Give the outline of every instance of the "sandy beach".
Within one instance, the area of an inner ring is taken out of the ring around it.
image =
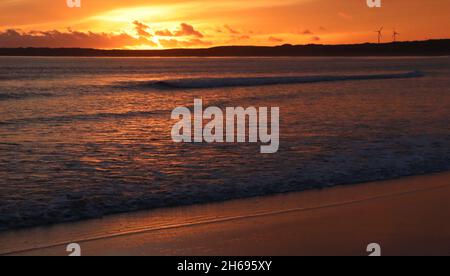
[[[83,255],[239,255],[368,255],[366,248],[369,243],[380,243],[383,255],[450,255],[450,172],[431,175],[410,177],[394,180],[355,185],[333,187],[327,189],[193,206],[109,216],[105,218],[38,228],[0,233],[0,254],[5,255],[68,255],[65,245],[77,241],[81,246]]]

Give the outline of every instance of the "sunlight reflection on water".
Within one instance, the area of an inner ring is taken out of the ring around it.
[[[140,59],[94,59],[90,60],[39,58],[2,59],[0,91],[0,229],[95,217],[110,213],[184,204],[190,204],[353,183],[450,169],[449,92],[449,59],[312,59]],[[279,106],[281,110],[281,149],[276,155],[260,155],[258,144],[174,144],[170,136],[171,127],[170,112],[177,106],[192,106],[194,98],[202,98],[205,106]],[[250,76],[347,74],[408,71],[421,70],[427,75],[422,78],[382,80],[368,80],[327,83],[201,89],[134,89],[117,87],[117,82],[189,77],[241,77]]]

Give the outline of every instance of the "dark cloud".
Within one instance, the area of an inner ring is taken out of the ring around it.
[[[279,43],[285,41],[283,39],[275,37],[269,37],[269,41],[272,42]]]
[[[311,39],[311,40],[316,42],[321,40],[321,38],[317,36],[313,36]]]
[[[183,23],[180,25],[180,29],[175,32],[175,36],[195,36],[199,38],[203,38],[204,36],[203,34],[196,30],[195,29],[194,27],[185,23]]]
[[[98,48],[107,49],[129,47],[141,45],[157,46],[154,42],[143,37],[135,38],[125,33],[117,34],[101,33],[69,31],[68,32],[52,31],[48,31],[44,32],[38,31],[22,32],[18,30],[8,30],[0,33],[0,47],[8,48],[23,47],[27,47],[76,48]]]
[[[182,23],[179,28],[179,29],[175,31],[165,30],[160,30],[155,33],[156,35],[160,36],[173,37],[190,36],[194,36],[198,38],[203,38],[204,36],[201,32],[197,31],[193,26],[185,23]]]
[[[168,30],[159,30],[161,31],[157,31],[154,33],[158,36],[165,36],[170,37],[175,35],[170,31]]]
[[[147,31],[151,28],[149,26],[143,23],[138,21],[134,21],[133,24],[138,35],[142,37],[146,37],[147,38],[153,36]]]
[[[303,31],[300,33],[303,35],[312,35],[313,33],[313,32],[307,29]]]
[[[224,27],[229,33],[234,34],[240,34],[240,32],[234,29],[230,26],[228,25],[224,25]]]

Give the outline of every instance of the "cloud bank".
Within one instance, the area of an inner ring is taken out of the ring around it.
[[[0,48],[30,47],[75,48],[87,48],[110,49],[121,48],[146,47],[157,47],[161,46],[165,48],[188,47],[203,47],[212,45],[212,43],[201,40],[205,37],[200,31],[196,30],[193,26],[186,23],[181,23],[177,29],[172,31],[168,30],[161,30],[157,31],[153,34],[149,25],[139,21],[132,22],[136,37],[125,32],[119,33],[102,33],[74,31],[70,30],[63,32],[55,30],[49,31],[31,31],[25,32],[20,30],[12,29],[0,32]],[[157,38],[154,36],[167,37],[167,39]]]
[[[65,48],[96,48],[107,49],[129,47],[141,45],[157,46],[156,43],[142,36],[138,38],[136,38],[125,33],[116,34],[108,33],[81,32],[75,31],[60,32],[55,30],[51,31],[37,31],[23,32],[19,30],[10,29],[0,33],[0,47],[6,48],[23,47],[42,47]]]

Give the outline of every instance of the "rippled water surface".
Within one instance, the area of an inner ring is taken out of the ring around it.
[[[100,216],[111,213],[185,204],[190,204],[323,187],[441,171],[450,169],[450,58],[265,58],[261,59],[137,58],[4,58],[0,59],[0,229],[45,224]],[[205,106],[279,106],[281,111],[280,148],[278,154],[262,155],[258,144],[173,144],[170,135],[171,127],[170,112],[177,106],[192,106],[194,98],[202,98]]]

